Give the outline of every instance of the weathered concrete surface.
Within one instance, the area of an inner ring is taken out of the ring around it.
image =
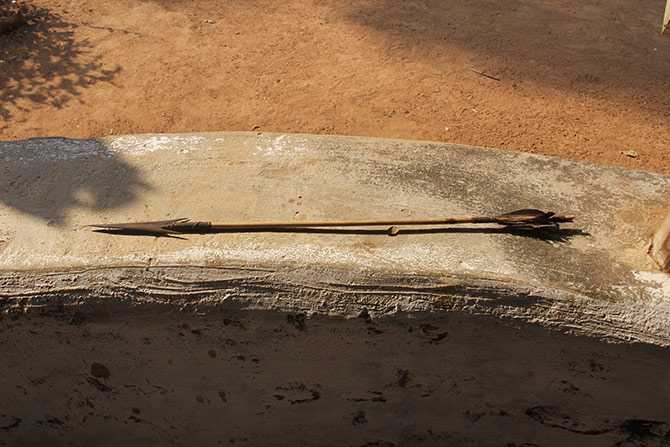
[[[669,177],[580,164],[524,154],[433,143],[293,135],[217,134],[127,136],[94,141],[47,139],[0,143],[0,307],[3,311],[0,373],[10,384],[0,395],[0,443],[32,445],[40,441],[73,445],[105,441],[109,444],[241,444],[405,445],[423,444],[532,445],[663,445],[670,436],[670,389],[662,378],[670,359],[670,280],[646,256],[646,244],[664,216],[670,191]],[[577,223],[552,241],[473,227],[407,231],[397,237],[366,231],[192,235],[186,239],[114,236],[90,232],[84,224],[188,217],[215,221],[440,216],[448,214],[492,214],[527,207],[578,215]]]
[[[670,283],[645,255],[645,246],[662,217],[670,191],[670,179],[656,175],[585,165],[530,155],[441,144],[347,138],[232,133],[228,134],[128,136],[96,141],[45,139],[0,144],[0,229],[2,236],[0,266],[3,270],[4,307],[37,305],[45,291],[82,297],[94,290],[127,294],[128,300],[174,302],[190,295],[189,304],[233,302],[240,306],[292,308],[342,315],[356,315],[364,306],[376,313],[444,308],[507,315],[595,335],[667,345],[670,341],[668,295]],[[165,238],[112,236],[94,233],[82,226],[89,223],[152,220],[182,217],[216,221],[404,216],[439,216],[448,214],[497,213],[527,207],[577,214],[577,226],[589,235],[566,233],[564,241],[548,241],[469,228],[407,234],[395,238],[369,233],[266,233],[189,236],[187,240]],[[175,282],[163,267],[171,265],[208,266]],[[281,284],[289,291],[285,294],[267,294],[263,284]],[[145,295],[133,297],[133,284],[147,282]],[[36,271],[69,272],[44,276]]]
[[[665,379],[670,357],[667,351],[640,344],[604,344],[587,337],[568,336],[533,325],[507,324],[495,317],[474,316],[464,313],[426,314],[371,320],[316,317],[304,319],[300,314],[257,311],[237,312],[229,310],[198,316],[191,313],[111,314],[107,317],[44,318],[31,315],[0,324],[0,374],[3,379],[0,404],[0,444],[11,446],[225,445],[262,446],[568,446],[667,446],[670,427],[670,383]]]

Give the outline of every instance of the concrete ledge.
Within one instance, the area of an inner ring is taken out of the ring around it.
[[[0,445],[183,445],[466,446],[665,445],[670,437],[670,385],[664,378],[670,358],[670,282],[646,255],[646,246],[664,215],[670,190],[670,178],[525,154],[436,143],[293,135],[217,133],[185,135],[145,135],[81,141],[54,138],[0,143],[0,376],[4,379],[0,402]],[[411,229],[394,238],[375,231],[279,232],[194,235],[186,239],[115,236],[91,232],[85,224],[189,217],[214,221],[399,217],[502,213],[527,206],[578,215],[577,224],[550,238],[536,238],[488,228]]]
[[[526,154],[435,143],[294,135],[216,133],[212,134],[127,136],[91,141],[38,139],[0,144],[0,260],[4,310],[27,310],[50,301],[81,306],[95,303],[90,291],[99,290],[135,305],[151,301],[184,306],[189,299],[200,308],[225,301],[242,307],[281,308],[352,316],[368,308],[374,316],[400,310],[452,309],[497,314],[599,337],[668,345],[669,282],[645,255],[645,246],[662,215],[670,189],[668,177],[594,166]],[[180,217],[219,221],[405,216],[433,216],[503,212],[527,206],[576,214],[579,231],[570,230],[550,241],[487,229],[461,227],[435,231],[416,231],[393,238],[372,232],[218,234],[190,236],[187,241],[165,238],[109,236],[82,227],[87,223],[152,220]],[[166,271],[175,276],[174,266],[207,266],[199,271],[175,269],[188,278],[171,283]],[[259,284],[259,292],[234,293],[249,283]],[[131,291],[143,286],[145,301]],[[281,284],[290,291],[283,294],[272,291]],[[367,278],[394,278],[378,283]],[[259,276],[253,271],[259,268],[269,273]]]

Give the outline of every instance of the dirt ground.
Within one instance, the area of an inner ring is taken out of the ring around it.
[[[33,0],[38,15],[22,30],[0,37],[0,139],[7,140],[43,136],[91,137],[126,133],[243,130],[340,134],[435,140],[529,151],[670,174],[670,38],[658,34],[665,0],[362,0],[352,1],[330,0]],[[624,154],[635,150],[636,158]]]

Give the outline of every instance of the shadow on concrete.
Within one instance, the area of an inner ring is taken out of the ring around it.
[[[43,220],[52,225],[61,226],[66,223],[68,212],[75,207],[94,210],[106,210],[118,208],[134,201],[141,192],[152,188],[141,179],[139,170],[121,158],[101,141],[58,138],[37,138],[28,140],[9,142],[0,142],[0,211],[3,205]]]
[[[668,80],[670,76],[670,40],[658,34],[664,0],[655,0],[642,3],[621,0],[591,1],[566,0],[561,2],[518,0],[499,2],[488,0],[368,0],[348,3],[343,12],[347,19],[383,35],[387,53],[424,61],[436,67],[453,65],[453,61],[443,56],[445,48],[454,45],[472,53],[472,63],[482,71],[493,70],[488,74],[509,82],[530,80],[573,90],[605,93],[633,89],[645,91],[657,101],[670,105],[667,94]]]
[[[23,13],[26,18],[26,23],[15,31],[0,36],[0,120],[0,130],[6,129],[12,116],[12,109],[27,110],[36,104],[46,104],[60,109],[87,88],[98,82],[111,82],[121,70],[120,66],[105,68],[100,61],[100,56],[89,55],[94,46],[89,41],[75,38],[74,26],[55,13],[40,7],[23,7]],[[0,0],[0,8],[4,8],[5,0]]]

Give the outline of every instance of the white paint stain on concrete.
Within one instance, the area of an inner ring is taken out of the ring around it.
[[[131,135],[95,140],[81,140],[56,137],[52,138],[35,138],[24,141],[8,142],[0,142],[0,160],[17,163],[17,161],[29,163],[40,162],[57,162],[74,160],[85,157],[94,157],[111,158],[118,154],[140,155],[163,151],[168,151],[174,153],[188,153],[196,149],[200,150],[209,147],[208,140],[205,136],[198,135]]]
[[[307,144],[298,138],[294,137],[287,139],[287,135],[279,135],[271,140],[268,145],[265,141],[256,145],[255,152],[260,155],[271,157],[286,156],[294,156],[306,152],[308,149]]]
[[[110,150],[114,152],[126,154],[138,155],[160,151],[168,151],[180,153],[187,153],[196,148],[206,140],[205,137],[196,135],[164,135],[132,136],[126,136],[116,137],[107,143]]]

